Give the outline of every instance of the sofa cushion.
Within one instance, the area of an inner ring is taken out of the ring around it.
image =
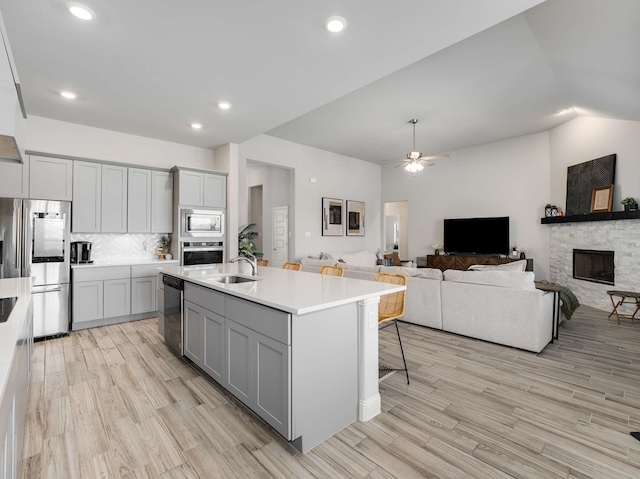
[[[381,267],[376,265],[377,266],[366,266],[356,265],[348,263],[340,263],[339,266],[343,267],[346,271],[350,270],[353,271],[357,271],[371,273],[375,273],[379,272]]]
[[[305,266],[310,266],[321,267],[327,265],[332,265],[332,266],[336,264],[336,260],[331,260],[333,259],[326,260],[318,259],[311,257],[303,257],[301,260],[302,265]]]
[[[377,257],[375,252],[365,251],[361,251],[354,253],[331,253],[332,257],[345,263],[354,265],[363,266],[377,266]]]
[[[525,271],[526,269],[527,263],[526,259],[502,264],[494,265],[473,265],[468,268],[468,270],[479,271]]]
[[[534,282],[535,276],[533,272],[519,271],[494,271],[496,270],[472,271],[446,270],[444,273],[444,281],[451,281],[486,285],[517,289],[534,291],[536,290]]]
[[[442,271],[438,269],[428,268],[411,268],[392,266],[390,267],[381,267],[380,271],[395,274],[401,274],[410,277],[422,278],[427,279],[442,280],[443,276]]]

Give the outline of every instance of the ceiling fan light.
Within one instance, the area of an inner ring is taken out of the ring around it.
[[[412,161],[405,166],[405,170],[409,172],[414,173],[421,171],[424,168],[423,165],[416,161]]]
[[[418,159],[422,156],[422,152],[412,151],[407,155],[407,158],[413,161],[417,160]]]

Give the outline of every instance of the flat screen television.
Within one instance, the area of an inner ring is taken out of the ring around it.
[[[509,242],[509,217],[490,217],[486,218],[476,218],[444,219],[444,249],[445,253],[488,255],[508,255],[510,251]]]

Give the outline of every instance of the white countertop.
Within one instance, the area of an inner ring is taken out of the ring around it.
[[[336,277],[307,272],[284,270],[280,268],[258,267],[258,281],[232,284],[223,284],[210,279],[216,276],[235,274],[250,277],[250,266],[245,263],[226,263],[218,265],[194,266],[181,267],[177,266],[160,268],[160,273],[165,273],[208,288],[297,315],[301,315],[367,299],[378,297],[382,295],[405,290],[405,286],[393,285],[358,279]]]
[[[14,355],[17,340],[27,315],[31,297],[31,286],[32,278],[22,278],[0,279],[0,298],[17,297],[18,299],[8,319],[5,323],[0,323],[0,398],[4,393],[5,385]]]
[[[71,263],[71,269],[80,268],[94,268],[114,266],[125,266],[148,265],[156,265],[161,266],[172,265],[177,266],[180,262],[176,260],[138,259],[139,258],[129,259],[123,258],[125,259],[103,260],[95,261],[92,263]]]

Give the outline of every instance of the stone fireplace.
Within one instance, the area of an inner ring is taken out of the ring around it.
[[[573,222],[549,224],[550,232],[550,281],[569,287],[574,292],[581,303],[605,311],[611,311],[611,303],[606,291],[611,290],[640,291],[640,219],[621,219],[617,220]],[[574,250],[611,252],[614,272],[610,282],[585,281],[574,277]]]
[[[614,251],[605,251],[591,250],[573,249],[573,278],[578,279],[611,285],[615,285]]]

